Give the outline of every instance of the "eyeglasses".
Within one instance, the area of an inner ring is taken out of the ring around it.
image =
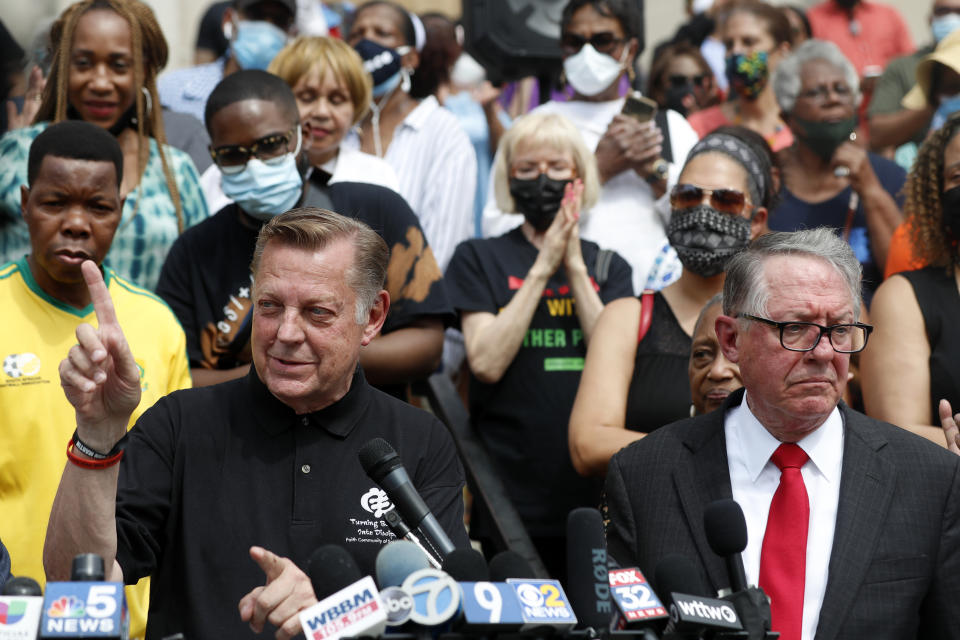
[[[799,97],[806,99],[817,104],[821,104],[827,101],[831,91],[835,94],[838,100],[842,102],[848,102],[852,100],[853,96],[853,91],[846,83],[840,82],[836,82],[832,85],[822,84],[810,89],[804,90],[799,93]]]
[[[611,32],[602,32],[594,33],[589,39],[574,33],[567,32],[562,34],[560,43],[563,50],[567,55],[575,54],[581,50],[584,45],[588,43],[596,50],[601,53],[609,54],[615,49],[618,44],[624,42],[625,38],[619,38]]]
[[[674,186],[670,194],[670,203],[672,208],[686,208],[696,206],[702,203],[705,196],[709,195],[709,200],[712,207],[720,212],[740,216],[749,200],[746,195],[739,190],[726,188],[714,189],[707,189],[696,185],[685,183],[681,183]]]
[[[241,172],[246,166],[252,156],[265,162],[281,158],[287,154],[290,141],[295,136],[296,128],[285,133],[268,135],[257,140],[249,147],[240,145],[228,145],[210,149],[210,153],[213,160],[223,173],[234,174]]]
[[[873,326],[861,323],[841,324],[826,326],[808,322],[779,322],[748,314],[738,314],[738,317],[745,318],[763,323],[778,328],[781,346],[787,350],[799,352],[806,352],[814,350],[818,345],[822,337],[826,334],[834,351],[841,353],[856,353],[862,351],[865,347]]]
[[[711,74],[703,73],[701,74],[689,76],[681,74],[671,74],[668,78],[670,84],[674,87],[679,88],[691,84],[699,88],[703,87]]]

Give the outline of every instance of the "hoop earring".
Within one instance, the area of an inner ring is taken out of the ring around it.
[[[141,91],[143,92],[145,100],[145,117],[149,117],[151,113],[152,109],[152,101],[151,96],[149,90],[145,87],[141,87]]]

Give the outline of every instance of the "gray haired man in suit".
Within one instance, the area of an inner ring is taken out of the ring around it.
[[[637,565],[649,576],[665,554],[682,553],[696,563],[713,590],[732,585],[723,561],[710,550],[703,527],[704,508],[716,499],[733,498],[743,507],[749,536],[743,559],[749,584],[759,584],[770,597],[774,628],[784,640],[829,640],[845,638],[960,638],[960,457],[898,427],[871,419],[847,407],[841,399],[848,377],[850,354],[864,349],[871,327],[860,323],[860,266],[850,247],[827,228],[763,236],[729,262],[724,288],[724,313],[715,322],[724,356],[739,364],[745,390],[732,394],[719,411],[662,428],[619,452],[610,462],[606,485],[609,551],[623,565]]]

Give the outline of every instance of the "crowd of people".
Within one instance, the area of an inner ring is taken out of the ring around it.
[[[413,386],[438,371],[458,384],[472,423],[549,574],[565,578],[566,517],[577,506],[603,506],[612,555],[652,576],[658,558],[674,550],[700,557],[704,584],[727,585],[699,527],[709,500],[732,497],[742,504],[750,538],[743,558],[748,578],[772,595],[773,629],[789,640],[825,637],[957,637],[960,588],[960,413],[960,336],[951,329],[960,307],[960,0],[930,0],[931,43],[917,50],[897,11],[872,0],[825,0],[807,10],[750,0],[687,1],[688,20],[640,66],[643,16],[634,0],[568,0],[559,16],[556,73],[501,82],[508,69],[486,69],[470,55],[461,25],[441,14],[416,15],[394,2],[330,3],[283,0],[232,0],[211,5],[197,41],[197,66],[165,71],[169,50],[153,11],[142,0],[79,0],[39,32],[43,55],[26,54],[3,32],[0,42],[21,64],[3,68],[7,105],[0,141],[0,296],[8,305],[0,404],[0,585],[11,574],[54,580],[65,577],[76,552],[101,554],[109,577],[128,584],[133,637],[248,635],[272,624],[281,638],[297,635],[296,613],[317,601],[304,570],[309,553],[323,543],[343,544],[368,572],[388,534],[371,502],[380,493],[355,459],[361,444],[380,436],[395,444],[414,484],[457,547],[474,541],[490,556],[498,545],[488,504],[464,509],[465,478],[455,443]]]

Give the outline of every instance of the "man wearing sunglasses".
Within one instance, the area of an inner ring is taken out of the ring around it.
[[[171,306],[185,329],[192,376],[197,387],[245,376],[250,367],[251,257],[259,228],[274,216],[300,204],[341,211],[370,225],[383,236],[392,252],[387,285],[392,305],[382,334],[365,347],[361,361],[368,380],[394,396],[405,397],[407,383],[430,374],[437,368],[442,351],[443,325],[450,310],[439,269],[416,218],[404,199],[391,190],[374,185],[354,183],[324,184],[318,170],[306,182],[299,171],[298,154],[302,146],[297,105],[291,89],[282,79],[264,71],[244,70],[225,78],[210,95],[206,120],[211,139],[211,154],[220,171],[222,190],[233,202],[175,241],[161,272],[157,293]]]
[[[850,356],[864,349],[873,327],[859,322],[861,267],[849,246],[828,228],[763,235],[729,261],[723,295],[723,314],[716,319],[717,339],[726,358],[739,365],[744,390],[731,393],[718,411],[664,427],[616,454],[610,462],[606,486],[609,552],[623,565],[637,564],[646,574],[668,552],[700,560],[700,571],[714,591],[737,583],[722,559],[709,547],[703,528],[705,510],[712,501],[734,498],[743,509],[747,532],[743,563],[748,584],[759,585],[770,598],[773,630],[784,640],[843,638],[955,638],[960,624],[960,544],[960,457],[899,427],[871,419],[849,408],[840,400],[848,379]]]

